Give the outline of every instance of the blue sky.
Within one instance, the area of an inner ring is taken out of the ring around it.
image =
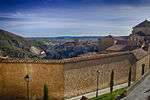
[[[47,37],[64,36],[102,36],[107,35],[111,33],[113,35],[128,35],[131,33],[132,27],[148,18],[149,21],[150,15],[150,0],[0,0],[0,28],[3,29],[10,31],[22,36],[29,37],[35,37],[40,36],[38,37],[45,36],[43,37],[49,36]]]

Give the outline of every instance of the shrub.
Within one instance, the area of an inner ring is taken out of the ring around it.
[[[49,100],[48,91],[48,87],[45,83],[43,91],[44,95],[43,96],[43,100]]]
[[[110,92],[112,93],[113,92],[114,80],[114,71],[113,69],[111,73],[110,84]]]
[[[131,66],[129,70],[128,83],[128,88],[131,84]]]
[[[142,64],[142,70],[141,75],[144,75],[145,64]]]

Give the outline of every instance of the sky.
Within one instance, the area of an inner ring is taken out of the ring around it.
[[[123,36],[131,34],[132,28],[133,27],[139,23],[145,20],[145,19],[150,20],[150,0],[0,0],[0,29],[3,29],[14,33],[25,37],[47,37],[70,36],[105,36],[110,34],[112,35],[119,36]]]

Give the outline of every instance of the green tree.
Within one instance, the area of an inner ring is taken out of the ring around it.
[[[113,92],[114,80],[114,71],[113,69],[111,73],[110,84],[110,92],[112,93]]]
[[[48,87],[45,83],[44,85],[44,87],[43,91],[44,95],[43,96],[43,100],[49,100],[48,91]]]
[[[131,66],[129,69],[128,82],[128,88],[131,84]]]
[[[109,36],[105,37],[101,39],[98,40],[99,44],[98,42],[100,50],[104,50],[109,47],[113,45],[114,44],[114,40],[113,37]]]

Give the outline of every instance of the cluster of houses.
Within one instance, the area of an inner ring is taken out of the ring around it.
[[[139,24],[134,27],[133,26],[132,34],[131,34],[127,37],[114,37],[110,35],[105,37],[106,38],[101,39],[99,43],[108,42],[104,49],[105,49],[104,51],[108,53],[109,52],[114,52],[129,51],[139,48],[143,47],[147,47],[149,42],[150,42],[150,21],[147,20],[143,21],[143,22]],[[102,53],[104,53],[103,51]]]

